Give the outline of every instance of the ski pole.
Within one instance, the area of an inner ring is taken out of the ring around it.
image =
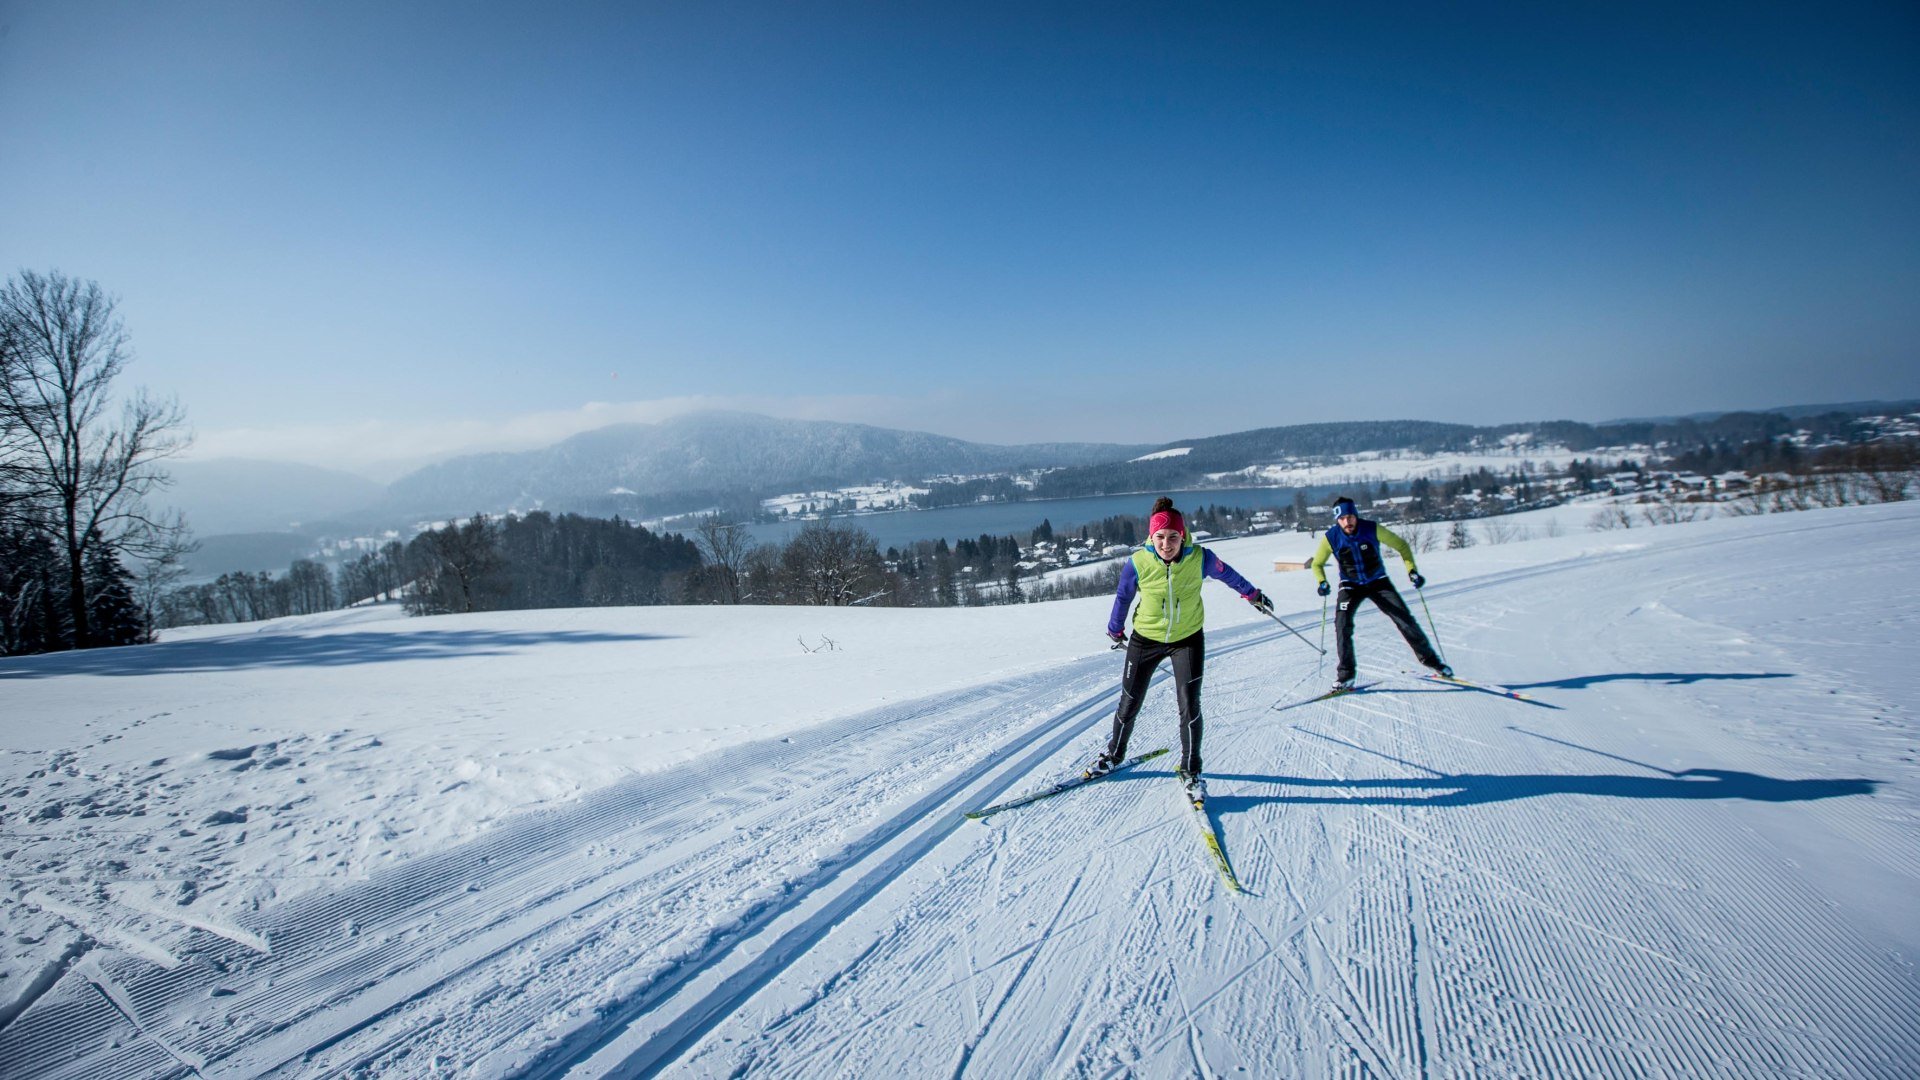
[[[1322,597],[1323,601],[1319,631],[1319,643],[1321,659],[1316,664],[1316,676],[1320,674],[1324,666],[1324,658],[1325,654],[1324,641],[1326,622],[1326,615],[1328,604],[1327,597]]]
[[[1425,600],[1423,587],[1416,585],[1416,592],[1421,601],[1423,610],[1426,614],[1430,632],[1433,637],[1433,642],[1436,654],[1444,661],[1444,655],[1439,637],[1437,633],[1437,627]]]
[[[1299,638],[1310,648],[1315,649],[1321,656],[1325,656],[1325,649],[1315,645],[1313,641],[1307,638],[1276,615],[1270,608],[1255,608],[1278,623],[1285,629]]]

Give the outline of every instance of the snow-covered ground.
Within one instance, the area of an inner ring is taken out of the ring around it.
[[[1248,895],[1223,891],[1160,763],[981,824],[960,813],[1073,771],[1103,740],[1119,665],[1101,635],[1107,600],[954,611],[646,608],[408,619],[382,609],[182,633],[160,646],[0,661],[1,1072],[8,1076],[370,1075],[1909,1076],[1920,1055],[1920,750],[1916,744],[1919,505],[1899,504],[1596,533],[1565,523],[1532,539],[1422,555],[1441,645],[1463,675],[1524,688],[1536,704],[1420,681],[1384,619],[1362,615],[1358,649],[1371,692],[1280,712],[1330,678],[1311,649],[1210,584],[1206,705],[1210,811]],[[1307,541],[1287,534],[1227,541],[1217,548],[1316,639],[1321,608],[1307,575],[1272,571]],[[1167,690],[1155,689],[1134,745],[1168,745],[1175,724]]]
[[[848,486],[836,489],[791,493],[761,500],[762,509],[786,515],[803,516],[814,514],[822,507],[838,508],[840,512],[870,512],[910,509],[912,496],[927,494],[929,488],[898,482]]]

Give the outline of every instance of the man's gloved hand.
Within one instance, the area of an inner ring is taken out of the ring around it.
[[[1319,596],[1324,597],[1328,596],[1331,591],[1329,583],[1325,581],[1320,581],[1317,587],[1317,592]]]
[[[1107,635],[1111,641],[1117,644],[1125,641],[1125,635],[1119,632],[1109,631]]]
[[[1416,589],[1423,588],[1426,581],[1423,575],[1416,571],[1409,573],[1409,579]]]
[[[1272,606],[1268,597],[1261,591],[1257,589],[1244,598],[1256,609],[1264,613],[1270,612]]]

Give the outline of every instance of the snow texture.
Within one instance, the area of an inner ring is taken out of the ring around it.
[[[1920,840],[1914,708],[1920,505],[1898,504],[1544,538],[1421,555],[1440,645],[1462,676],[1512,686],[1532,703],[1420,680],[1390,623],[1369,610],[1357,622],[1363,693],[1281,711],[1331,681],[1314,650],[1210,583],[1206,693],[1208,810],[1247,894],[1229,894],[1204,853],[1162,757],[1126,774],[976,823],[961,814],[1072,774],[1104,741],[1120,664],[1102,636],[1107,600],[949,610],[641,608],[406,619],[384,608],[176,634],[162,645],[0,661],[0,856],[6,872],[0,978],[0,1074],[32,1077],[365,1076],[1910,1076],[1920,1053]],[[1307,576],[1265,570],[1297,537],[1260,537],[1216,546],[1312,638],[1322,610]],[[1136,753],[1174,738],[1171,694],[1155,686],[1136,731]]]

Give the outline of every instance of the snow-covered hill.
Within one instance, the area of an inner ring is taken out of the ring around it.
[[[1377,614],[1359,623],[1365,694],[1281,712],[1330,678],[1311,649],[1211,584],[1206,702],[1212,815],[1248,896],[1223,892],[1159,764],[978,825],[960,812],[1073,771],[1103,739],[1119,666],[1101,634],[1106,600],[972,610],[624,609],[406,620],[380,609],[184,634],[154,647],[0,661],[5,964],[0,982],[0,1071],[10,1076],[367,1075],[1902,1076],[1920,1056],[1920,770],[1915,741],[1918,506],[1902,504],[1545,538],[1422,555],[1439,641],[1461,674],[1524,688],[1536,704],[1411,679],[1405,649]],[[1322,610],[1306,575],[1273,572],[1298,537],[1231,540],[1218,548],[1312,638]],[[1156,688],[1135,741],[1144,750],[1172,738],[1172,701]]]
[[[782,419],[735,412],[690,413],[653,424],[619,424],[586,432],[540,450],[463,456],[410,473],[388,486],[388,502],[393,508],[433,513],[463,513],[478,508],[545,506],[593,510],[612,493],[655,495],[666,493],[787,490],[869,483],[877,479],[916,481],[936,474],[1004,471],[1117,460],[1143,448],[1129,445],[1051,443],[1004,446],[971,442],[927,433],[836,422]]]

